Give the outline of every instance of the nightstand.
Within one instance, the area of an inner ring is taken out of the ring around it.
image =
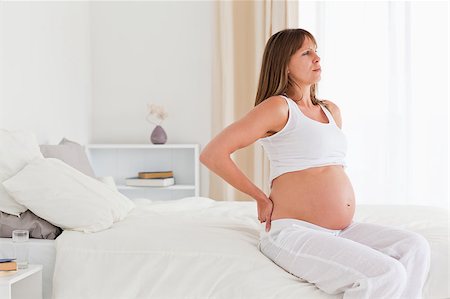
[[[27,269],[23,269],[15,271],[7,272],[0,272],[0,298],[5,299],[42,299],[42,273],[43,265],[29,265]]]

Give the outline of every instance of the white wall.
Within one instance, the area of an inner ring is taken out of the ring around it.
[[[40,143],[57,143],[64,136],[84,143],[89,140],[90,127],[91,81],[89,7],[88,3],[62,2],[0,2],[0,127],[8,129],[25,129],[34,131]]]
[[[212,64],[213,2],[92,2],[91,11],[92,30],[91,34],[93,73],[93,86],[92,143],[149,143],[149,138],[154,126],[145,121],[147,113],[147,103],[153,103],[164,106],[169,115],[162,125],[168,136],[168,143],[199,143],[203,148],[210,139],[211,129]],[[207,195],[208,185],[208,172],[201,168],[201,195]]]
[[[83,143],[149,143],[149,137],[154,126],[145,121],[148,103],[163,105],[170,115],[162,124],[168,135],[168,143],[199,143],[202,149],[211,137],[212,54],[213,14],[214,2],[203,2],[0,2],[0,127],[12,129],[30,129],[36,133],[40,143],[57,143],[64,136]],[[208,171],[201,167],[201,195],[208,195]]]

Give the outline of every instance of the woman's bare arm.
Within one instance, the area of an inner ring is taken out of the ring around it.
[[[269,131],[278,131],[282,129],[287,121],[288,115],[288,107],[285,100],[282,97],[274,96],[264,101],[249,112],[241,119],[228,126],[221,132],[205,147],[200,156],[200,161],[212,171],[218,175],[235,188],[247,194],[258,201],[267,198],[263,191],[253,184],[236,165],[231,158],[230,155],[237,150],[252,144],[258,139],[262,137]]]

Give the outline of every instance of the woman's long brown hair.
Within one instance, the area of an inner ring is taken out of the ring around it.
[[[278,95],[282,95],[286,93],[289,86],[297,85],[288,74],[288,65],[292,55],[299,49],[300,49],[305,39],[308,38],[312,40],[315,45],[317,45],[316,41],[312,34],[303,29],[286,29],[276,33],[270,37],[265,47],[255,102],[255,106],[271,96]],[[326,106],[324,102],[316,98],[317,84],[313,84],[310,89],[310,94],[312,102],[315,105],[321,103]]]

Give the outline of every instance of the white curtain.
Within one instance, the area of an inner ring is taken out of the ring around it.
[[[271,35],[283,29],[297,27],[298,15],[297,1],[279,0],[261,0],[257,1],[217,1],[216,6],[217,25],[215,33],[215,52],[213,89],[214,95],[212,101],[213,110],[212,125],[214,136],[228,125],[242,117],[254,107],[257,85],[264,48],[267,41]],[[269,174],[269,164],[260,145],[255,144],[233,153],[232,158],[245,175],[264,191],[268,194],[269,190],[268,178]],[[249,196],[235,189],[215,174],[210,171],[209,197],[219,200],[250,200]]]
[[[448,81],[448,2],[313,2],[299,1],[299,27],[309,30],[317,37],[319,54],[322,59],[322,79],[319,85],[319,97],[333,101],[340,107],[343,118],[343,130],[349,140],[348,165],[347,172],[352,182],[359,203],[394,204],[416,204],[449,207],[449,164],[448,154],[449,144]]]

